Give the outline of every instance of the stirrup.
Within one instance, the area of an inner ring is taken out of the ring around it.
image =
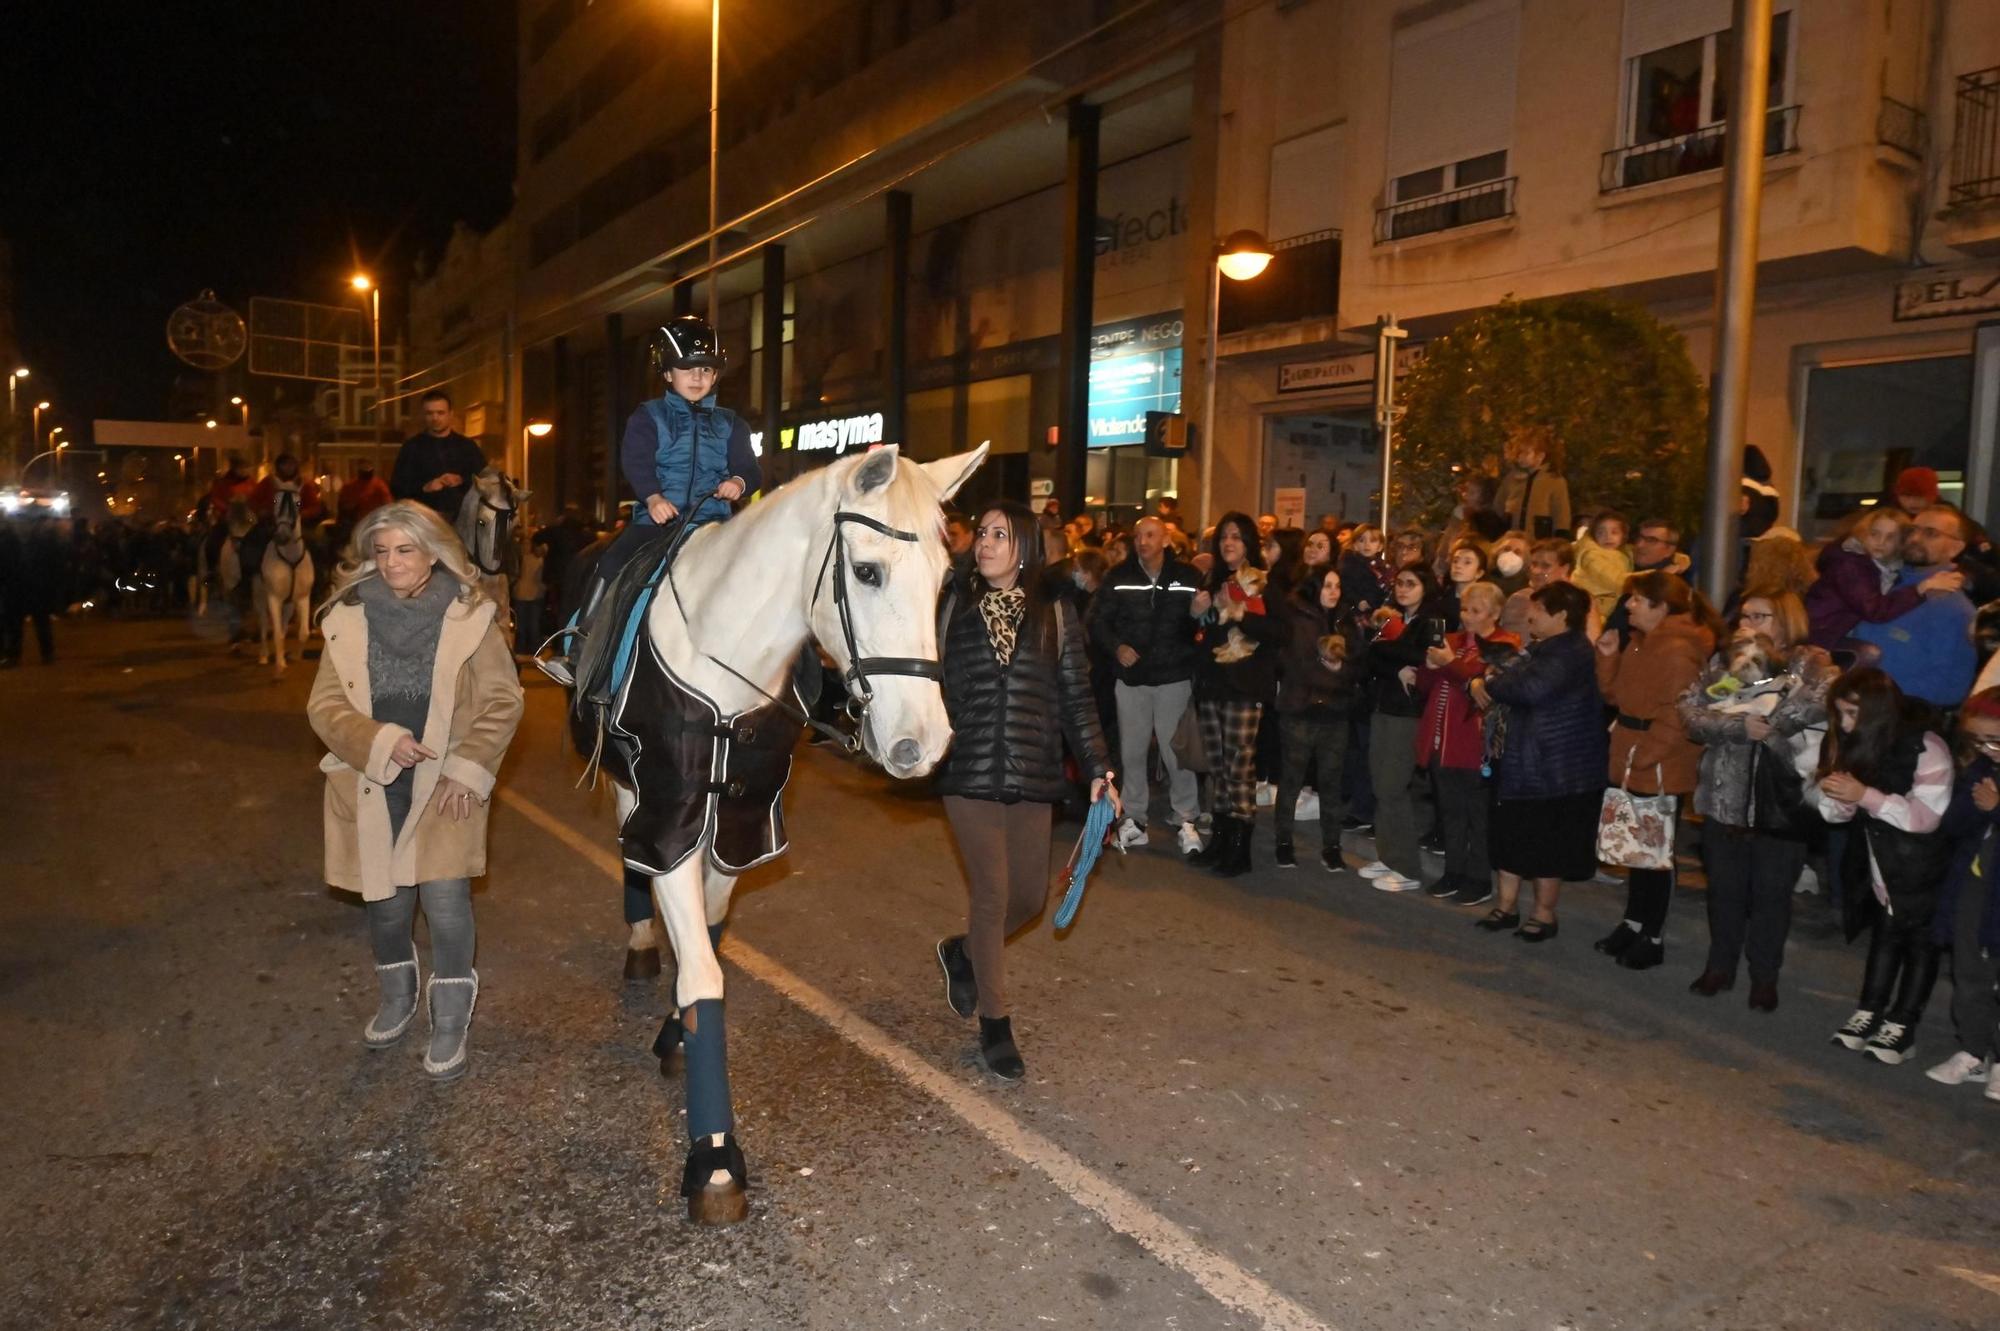
[[[532,659],[534,666],[546,676],[566,689],[574,689],[576,683],[568,659],[563,657],[546,658],[537,656]]]

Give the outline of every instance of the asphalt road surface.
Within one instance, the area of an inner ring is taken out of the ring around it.
[[[1826,1043],[1851,1006],[1860,964],[1815,905],[1801,911],[1775,1017],[1686,993],[1705,939],[1697,891],[1676,901],[1664,968],[1629,974],[1589,949],[1615,914],[1614,888],[1573,890],[1560,939],[1537,948],[1470,929],[1471,910],[1374,891],[1350,873],[1268,867],[1233,883],[1183,870],[1164,845],[1105,865],[1066,937],[1040,923],[1009,949],[1027,1082],[1000,1088],[970,1061],[976,1029],[947,1011],[930,947],[961,918],[962,882],[938,803],[826,751],[803,751],[788,802],[793,852],[740,885],[725,954],[737,1129],[752,1168],[752,1219],[730,1230],[691,1228],[680,1199],[681,1093],[646,1052],[672,979],[626,985],[607,793],[577,790],[553,688],[531,683],[529,718],[503,775],[489,877],[477,893],[481,987],[468,1080],[434,1087],[420,1073],[421,1033],[385,1054],[359,1044],[375,993],[359,904],[321,885],[318,749],[301,713],[312,664],[279,681],[180,621],[60,624],[60,664],[0,674],[0,1327],[815,1328],[1996,1328],[2000,1314],[2000,1105],[1921,1075],[1950,1048],[1943,986],[1910,1064],[1884,1068]]]

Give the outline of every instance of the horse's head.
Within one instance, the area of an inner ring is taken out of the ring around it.
[[[812,632],[842,672],[850,698],[866,699],[861,738],[869,754],[893,776],[907,779],[926,775],[943,754],[952,736],[937,678],[905,667],[939,660],[935,605],[950,564],[943,540],[941,507],[984,460],[987,444],[967,453],[929,463],[908,463],[893,445],[833,465],[836,506],[823,539],[831,544],[833,557],[813,564],[808,592]]]
[[[508,554],[508,541],[520,501],[527,497],[528,491],[517,489],[508,476],[489,464],[474,476],[464,498],[455,524],[462,542],[484,572],[491,574],[503,567]]]

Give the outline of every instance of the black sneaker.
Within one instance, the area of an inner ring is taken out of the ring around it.
[[[1492,900],[1493,892],[1490,877],[1484,881],[1468,878],[1461,879],[1459,890],[1451,896],[1454,904],[1464,906],[1474,906]]]
[[[1342,819],[1340,824],[1343,831],[1363,832],[1372,830],[1374,824],[1369,820],[1364,820],[1350,815]]]
[[[1858,1008],[1843,1026],[1830,1037],[1830,1042],[1842,1045],[1850,1050],[1859,1051],[1867,1045],[1876,1028],[1877,1016],[1873,1011]]]
[[[1274,863],[1281,868],[1295,868],[1297,862],[1293,842],[1288,838],[1281,838],[1277,841],[1274,856]]]
[[[1458,876],[1447,873],[1423,889],[1424,894],[1434,899],[1454,898],[1461,887],[1461,882]]]
[[[1904,1023],[1885,1019],[1867,1041],[1862,1051],[1864,1055],[1891,1065],[1901,1064],[1914,1044],[1915,1036],[1913,1027]]]
[[[1320,857],[1321,863],[1328,872],[1341,872],[1347,867],[1338,844],[1323,845]]]
[[[936,952],[944,977],[947,1002],[952,1011],[961,1018],[974,1015],[977,999],[977,989],[974,971],[964,948],[964,935],[942,938],[936,946]]]

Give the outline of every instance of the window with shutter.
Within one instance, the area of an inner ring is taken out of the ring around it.
[[[1478,0],[1404,28],[1393,37],[1385,208],[1377,212],[1377,243],[1509,216],[1513,213],[1513,180],[1507,171],[1515,112],[1520,0]]]
[[[1622,42],[1625,90],[1620,130],[1622,147],[1607,155],[1601,188],[1612,190],[1720,168],[1724,157],[1729,98],[1735,77],[1735,47],[1729,0],[1627,0]],[[1795,0],[1778,0],[1773,26],[1767,97],[1766,153],[1796,149],[1797,108],[1792,103]]]

